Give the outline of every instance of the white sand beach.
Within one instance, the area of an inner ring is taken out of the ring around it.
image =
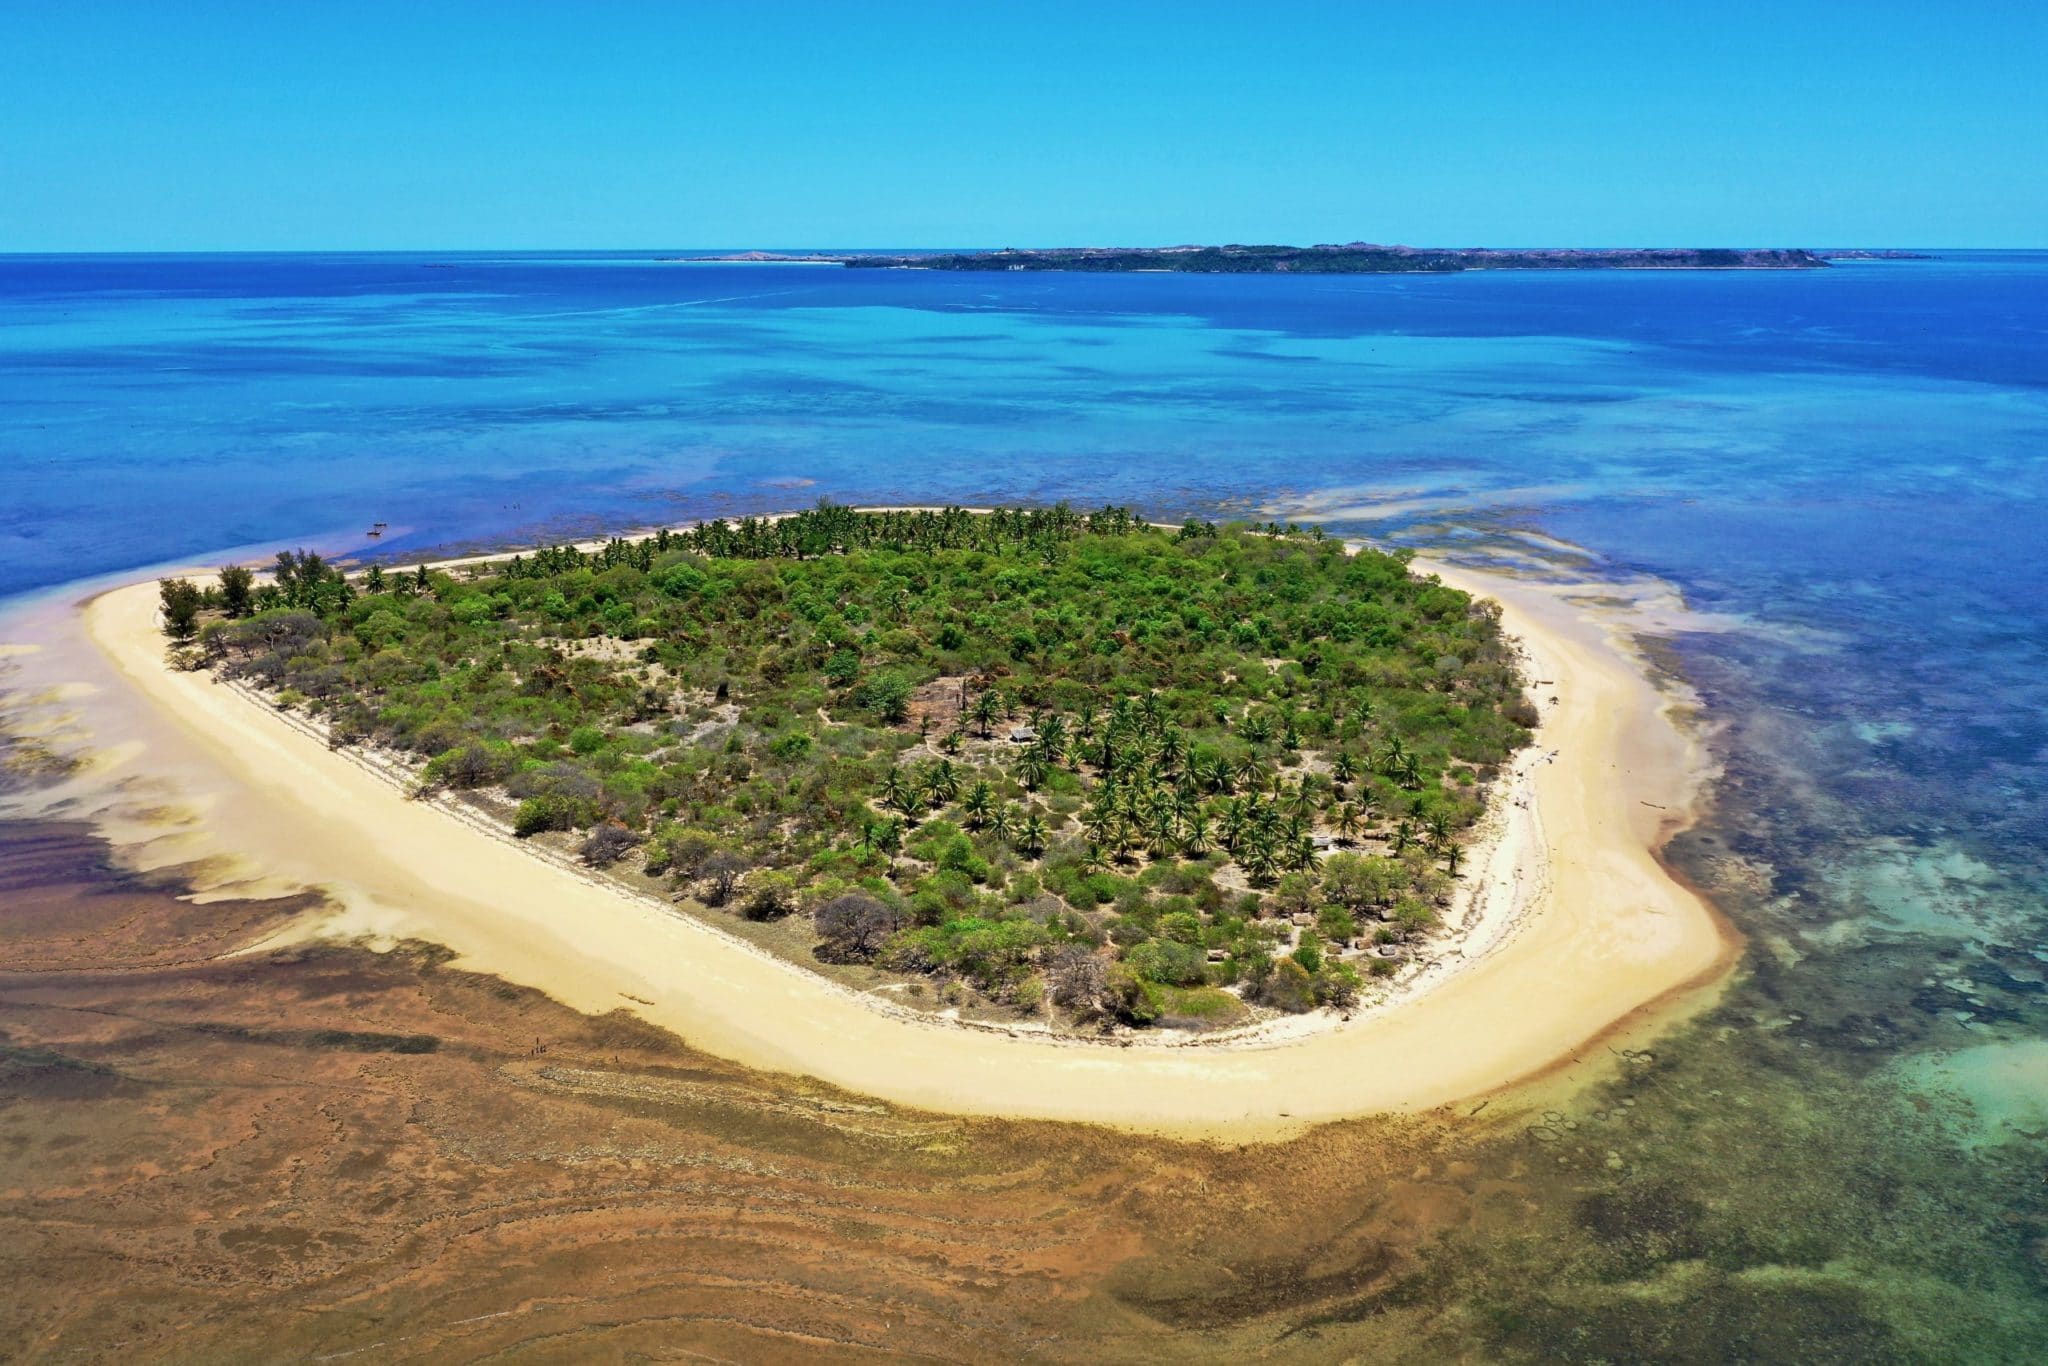
[[[1594,594],[1431,564],[1416,567],[1503,605],[1505,625],[1525,649],[1543,719],[1536,743],[1507,780],[1453,916],[1458,946],[1393,995],[1337,1027],[1253,1029],[1217,1045],[1173,1046],[1135,1036],[1119,1047],[944,1025],[889,1008],[675,911],[550,862],[435,803],[410,800],[385,777],[230,687],[165,667],[153,579],[103,593],[85,605],[84,628],[136,723],[119,762],[142,773],[176,753],[181,785],[197,787],[205,844],[267,890],[294,885],[324,888],[334,908],[294,926],[288,937],[434,941],[456,952],[458,965],[532,986],[583,1012],[629,1009],[705,1050],[765,1069],[802,1073],[886,1101],[950,1112],[1095,1122],[1151,1132],[1242,1140],[1278,1137],[1316,1122],[1372,1113],[1419,1111],[1496,1094],[1512,1083],[1557,1072],[1617,1030],[1646,1033],[1708,1000],[1734,955],[1717,917],[1658,862],[1653,850],[1687,819],[1702,779],[1702,754]]]

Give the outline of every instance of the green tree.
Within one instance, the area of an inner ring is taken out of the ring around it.
[[[184,578],[167,578],[159,581],[160,601],[165,633],[176,640],[187,640],[194,634],[197,616],[203,604],[203,593],[193,584]]]
[[[969,789],[962,803],[962,809],[967,827],[972,830],[978,830],[985,825],[990,814],[993,800],[993,791],[987,780],[977,780]]]
[[[223,611],[229,619],[239,619],[251,615],[254,609],[252,600],[253,572],[244,566],[230,564],[220,568],[218,577]]]

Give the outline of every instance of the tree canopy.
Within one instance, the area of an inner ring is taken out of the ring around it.
[[[572,839],[590,864],[671,883],[755,919],[813,915],[822,958],[935,977],[990,1000],[1054,1003],[1074,1017],[1203,1023],[1235,1017],[1246,999],[1290,1008],[1349,1002],[1363,973],[1383,972],[1432,921],[1491,772],[1527,737],[1521,685],[1493,614],[1458,591],[1411,574],[1402,556],[1345,549],[1316,530],[1189,523],[1158,530],[1125,509],[865,512],[829,505],[787,518],[728,521],[585,549],[560,545],[460,569],[349,576],[311,554],[280,555],[272,583],[199,596],[205,661],[326,718],[337,743],[382,745],[411,757],[423,779],[497,804],[521,836]]]

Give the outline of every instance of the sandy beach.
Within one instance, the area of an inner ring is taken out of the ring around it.
[[[193,786],[206,844],[238,870],[222,879],[323,888],[333,909],[294,926],[290,936],[442,943],[465,967],[536,987],[580,1012],[632,1011],[710,1052],[764,1069],[801,1073],[892,1102],[950,1112],[1096,1122],[1145,1131],[1239,1140],[1280,1137],[1313,1123],[1370,1113],[1420,1111],[1488,1095],[1586,1057],[1573,1081],[1614,1056],[1590,1042],[1651,1034],[1673,1014],[1698,1008],[1733,956],[1712,912],[1663,868],[1652,852],[1687,819],[1703,778],[1703,756],[1593,593],[1500,577],[1432,564],[1417,568],[1503,605],[1505,625],[1525,649],[1543,719],[1536,745],[1522,756],[1461,897],[1462,942],[1396,998],[1331,1029],[1256,1033],[1221,1046],[1176,1047],[1134,1038],[1120,1048],[946,1026],[896,1013],[683,915],[548,862],[432,803],[410,801],[386,779],[230,687],[164,666],[153,579],[102,593],[84,607],[84,629],[138,723],[118,762],[145,774],[175,755],[182,787]]]

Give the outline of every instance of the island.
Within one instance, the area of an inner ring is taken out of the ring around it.
[[[827,504],[802,512],[400,572],[347,573],[311,552],[280,553],[268,583],[231,564],[206,588],[176,577],[158,586],[177,665],[207,672],[318,728],[329,747],[366,751],[418,793],[451,795],[506,834],[619,886],[743,932],[749,942],[932,1014],[1094,1037],[1140,1028],[1207,1032],[1305,1012],[1347,1013],[1376,988],[1428,964],[1491,789],[1539,720],[1494,607],[1409,570],[1404,556],[1347,548],[1318,529],[1275,524],[1150,526],[1126,508],[863,511]]]
[[[846,267],[968,271],[1166,272],[1218,274],[1440,274],[1479,270],[1748,270],[1825,269],[1828,263],[1817,254],[1803,249],[1663,248],[1564,249],[1422,248],[1355,243],[1303,247],[1270,245],[1183,246],[1156,248],[1081,248],[849,255],[838,258]]]
[[[677,264],[811,264],[863,269],[912,269],[946,271],[1054,271],[1111,273],[1290,274],[1443,274],[1485,270],[1824,270],[1832,260],[1917,260],[1933,258],[1906,251],[1857,249],[1819,251],[1791,248],[1426,248],[1353,242],[1302,247],[1279,245],[1185,245],[1151,248],[1093,247],[977,251],[843,252],[786,253],[754,251],[654,258],[659,262]]]
[[[568,559],[556,550],[522,550],[520,578],[490,569],[470,579],[472,565],[510,565],[512,553],[426,565],[424,592],[419,567],[347,567],[296,553],[266,574],[237,563],[224,572],[194,564],[172,571],[169,594],[157,575],[101,590],[78,606],[52,605],[50,660],[63,662],[99,724],[113,727],[126,741],[104,761],[104,779],[126,794],[136,780],[171,774],[172,785],[135,788],[147,801],[120,800],[121,817],[107,826],[138,867],[158,867],[168,858],[201,873],[210,898],[227,892],[281,899],[272,922],[238,951],[288,957],[340,944],[393,952],[479,980],[503,982],[513,1002],[526,990],[620,1031],[649,1026],[744,1067],[810,1078],[884,1104],[954,1114],[1083,1121],[1150,1133],[1238,1142],[1278,1138],[1334,1118],[1492,1102],[1512,1087],[1519,1108],[1639,1057],[1674,1024],[1712,1005],[1736,960],[1734,936],[1695,892],[1665,868],[1658,851],[1691,823],[1711,772],[1710,755],[1685,717],[1696,703],[1680,684],[1661,675],[1632,641],[1644,621],[1671,621],[1672,604],[1664,584],[1597,573],[1517,573],[1505,561],[1488,568],[1415,558],[1404,565],[1414,612],[1443,611],[1440,623],[1481,644],[1499,632],[1536,715],[1532,737],[1500,765],[1476,824],[1446,832],[1461,851],[1448,905],[1420,897],[1441,923],[1409,931],[1394,947],[1409,950],[1392,978],[1371,974],[1380,928],[1402,928],[1370,899],[1351,918],[1372,948],[1336,951],[1362,980],[1356,1005],[1318,1004],[1296,1014],[1207,983],[1208,949],[1203,947],[1205,984],[1138,994],[1178,1010],[1203,1004],[1179,993],[1222,991],[1267,1018],[1231,1028],[1177,1029],[1165,1013],[1147,1026],[1117,1022],[1061,1030],[1051,1012],[1068,1009],[1047,1001],[1028,1019],[1013,1000],[974,1015],[967,962],[906,970],[818,957],[810,948],[827,943],[805,908],[759,922],[748,917],[744,872],[724,907],[702,906],[705,876],[683,889],[635,890],[657,843],[656,815],[671,795],[647,787],[648,825],[636,830],[641,868],[622,857],[623,875],[582,857],[582,847],[610,821],[578,829],[538,829],[523,838],[487,805],[512,799],[510,772],[500,782],[504,795],[425,781],[421,753],[376,744],[333,728],[352,711],[323,670],[375,680],[378,689],[409,694],[407,726],[442,708],[463,708],[470,689],[496,690],[501,673],[543,690],[521,701],[557,747],[551,764],[615,753],[628,780],[640,772],[630,739],[611,745],[557,726],[551,709],[564,705],[563,721],[587,704],[576,696],[607,665],[603,654],[631,654],[657,643],[610,630],[551,645],[564,659],[539,671],[510,634],[528,575]],[[209,625],[244,630],[260,618],[278,623],[280,648],[297,639],[328,654],[322,670],[302,670],[287,651],[281,665],[328,694],[316,711],[313,691],[268,686],[260,670],[238,680],[224,677],[230,646],[211,668],[197,639]],[[811,564],[837,565],[846,552],[804,544],[796,530],[776,530],[785,519],[758,519],[750,534],[758,546],[790,535],[795,554],[756,558],[686,549],[679,560],[715,583],[733,572],[747,600],[771,604],[782,576],[816,573]],[[1330,554],[1314,534],[1219,527],[1219,542],[1244,534],[1249,555],[1268,548],[1279,560],[1249,595],[1256,606],[1242,618],[1259,631],[1315,580],[1293,583],[1288,565]],[[861,712],[862,671],[849,688],[815,682],[826,710],[811,743],[829,748],[848,728],[890,732],[892,747],[943,742],[952,727],[935,726],[921,738],[904,723],[882,723]],[[641,602],[689,604],[660,587],[660,597],[616,594],[638,565],[602,564],[609,539],[574,546],[588,576],[590,596],[610,595],[597,615],[618,614],[629,627]],[[1450,877],[1449,844],[1431,848],[1436,832],[1417,829],[1423,848],[1389,852],[1398,823],[1381,814],[1376,842],[1320,845],[1324,877],[1339,854],[1417,861],[1431,877]],[[1408,798],[1429,789],[1423,775],[1434,774],[1445,799],[1479,792],[1457,782],[1456,766],[1477,767],[1451,753],[1441,762],[1404,740],[1418,770],[1413,788],[1403,762],[1390,777],[1394,791]],[[866,818],[850,807],[821,878],[865,860],[859,824],[877,827],[901,814],[856,793]],[[445,660],[423,647],[430,634],[461,644],[458,613],[505,629],[497,663],[457,651]],[[1105,842],[1109,876],[1140,883],[1149,902],[1183,894],[1198,902],[1205,893],[1145,884],[1152,861],[1141,835],[1123,863]],[[744,739],[732,754],[707,731],[699,739],[708,759],[745,784],[753,762]],[[772,626],[800,635],[836,599],[809,593]],[[1326,945],[1320,906],[1301,927],[1289,912],[1258,917],[1298,947],[1305,929]],[[1260,657],[1265,687],[1300,670],[1310,661],[1283,650]],[[668,721],[725,726],[714,677],[710,696]],[[764,678],[792,663],[771,628],[767,655],[736,663]],[[1004,593],[1027,593],[1046,560],[1043,548],[1010,570]],[[1094,688],[1111,699],[1120,692],[1121,654],[1102,653]],[[1421,660],[1455,678],[1468,664],[1455,649],[1431,660],[1402,646],[1390,658]],[[1142,968],[1120,944],[1099,947],[1105,977]],[[460,736],[453,751],[515,744],[517,736],[488,730]],[[732,800],[711,835],[731,839],[759,812],[742,811]],[[1294,789],[1303,764],[1284,764],[1285,732],[1265,769]],[[886,581],[916,598],[927,579],[904,565]],[[873,672],[908,672],[863,643],[856,652]],[[986,745],[1010,745],[1009,733],[1031,717],[1027,709],[1016,719],[994,723]],[[558,588],[541,593],[541,611],[553,614],[552,591],[575,618],[581,598]],[[974,844],[986,837],[927,805],[919,820],[953,824]],[[1046,888],[1048,854],[1014,866]],[[1050,546],[1055,564],[1087,544],[1083,533]],[[949,974],[962,983],[959,1006],[934,999]],[[615,728],[634,738],[665,723],[651,717]],[[1453,706],[1465,694],[1424,687],[1436,707]],[[972,868],[959,868],[982,906],[991,884],[974,882]],[[366,627],[420,629],[422,637],[389,638]],[[1354,778],[1348,800],[1391,775]],[[1341,986],[1341,977],[1295,962],[1311,978]],[[1162,554],[1192,554],[1205,531],[1197,534]],[[623,539],[636,548],[652,535],[661,559],[659,528]],[[1439,588],[1463,593],[1470,604],[1459,613]],[[1265,951],[1276,965],[1293,954],[1276,941]],[[1246,887],[1264,898],[1278,895],[1282,868],[1267,888]],[[1415,617],[1415,646],[1438,627]],[[904,816],[899,859],[917,837]],[[1163,906],[1154,940],[1174,938]],[[1297,722],[1303,753],[1322,741]],[[1220,866],[1208,876],[1222,891],[1234,875]],[[1031,802],[1051,807],[1051,775]],[[1399,640],[1410,630],[1398,612],[1389,623]],[[982,739],[970,718],[962,751]],[[501,619],[493,599],[502,595],[516,606]],[[1082,786],[1100,776],[1061,769]],[[780,883],[787,869],[770,866],[759,873]],[[868,762],[851,753],[834,759],[840,766]],[[881,652],[900,643],[877,629]],[[1058,953],[1068,945],[1040,944],[1034,954]],[[732,724],[743,727],[769,720],[741,715]],[[1273,797],[1239,788],[1227,798]],[[1079,709],[1063,701],[1071,732]],[[785,720],[762,733],[780,735],[792,729]],[[888,604],[848,603],[862,614]],[[707,705],[714,710],[690,721],[689,709]],[[677,537],[697,527],[670,528],[671,553]],[[1263,709],[1240,705],[1237,721]],[[921,982],[928,990],[921,1001],[909,989]],[[863,888],[862,895],[887,904],[887,897]],[[315,605],[290,606],[294,593]]]

